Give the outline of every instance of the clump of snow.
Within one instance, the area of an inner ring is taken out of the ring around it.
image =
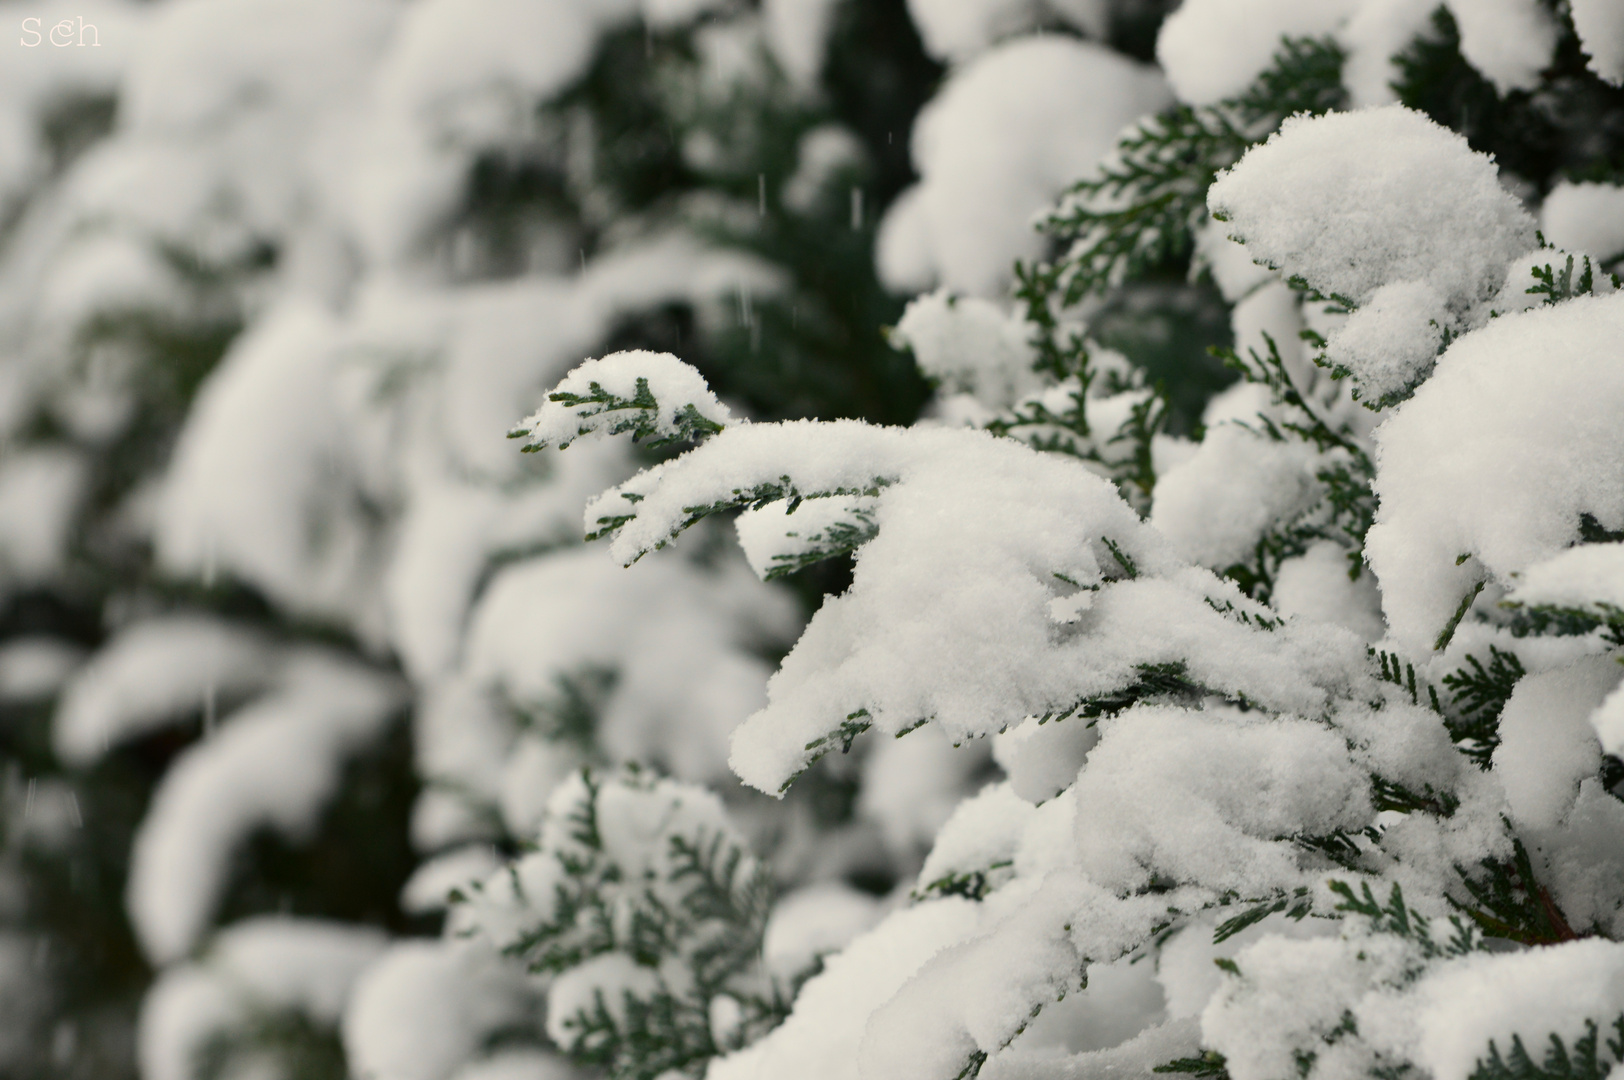
[[[485,879],[497,869],[499,861],[492,846],[483,844],[471,844],[451,850],[422,863],[413,873],[401,890],[401,907],[410,914],[422,914],[445,910],[454,890],[465,890],[474,883]]]
[[[1533,674],[1519,680],[1503,710],[1498,727],[1500,742],[1493,755],[1493,770],[1505,789],[1510,818],[1521,827],[1537,829],[1552,829],[1573,806],[1581,780],[1599,773],[1602,752],[1589,718],[1624,676],[1624,669],[1607,657],[1596,657],[1564,669]]]
[[[828,37],[835,17],[835,0],[765,0],[762,6],[763,35],[778,64],[793,81],[803,87],[815,86],[823,68]]]
[[[830,185],[844,171],[856,170],[866,159],[866,151],[857,136],[846,127],[832,122],[817,126],[803,135],[798,145],[796,170],[786,182],[781,195],[781,202],[791,210],[803,214],[812,212],[823,198],[836,194]]]
[[[1402,106],[1288,119],[1266,143],[1254,146],[1208,190],[1208,205],[1256,260],[1299,278],[1325,295],[1343,296],[1362,306],[1382,285],[1425,281],[1457,311],[1492,297],[1503,283],[1505,263],[1533,246],[1534,224],[1515,198],[1499,185],[1493,160],[1470,149],[1463,137]]]
[[[1035,358],[1030,339],[1034,328],[1017,314],[1004,311],[998,304],[976,297],[957,297],[943,289],[911,300],[892,333],[892,343],[910,349],[921,372],[948,391],[970,393],[992,408],[1005,408],[1038,389],[1041,381],[1031,367]]]
[[[994,889],[1008,882],[1014,875],[1013,861],[1015,852],[1036,812],[1032,802],[1018,795],[1007,782],[987,786],[976,795],[962,801],[940,831],[919,875],[917,891],[923,892],[939,881],[978,874],[987,888]]]
[[[560,680],[602,671],[614,679],[598,708],[594,730],[597,743],[613,760],[657,762],[687,780],[718,779],[728,734],[738,722],[760,707],[770,668],[748,648],[761,638],[784,640],[797,621],[787,596],[757,582],[745,568],[731,561],[720,572],[706,573],[679,559],[654,559],[628,572],[615,565],[600,549],[587,548],[512,564],[495,576],[470,619],[463,671],[478,684],[499,691],[518,706],[545,708],[561,694]]]
[[[1357,0],[1326,0],[1306,4],[1283,0],[1187,0],[1161,24],[1155,54],[1178,98],[1189,105],[1210,105],[1244,92],[1271,63],[1284,38],[1325,37],[1357,6]]]
[[[1407,0],[1361,0],[1336,35],[1347,53],[1342,72],[1342,80],[1348,91],[1351,107],[1358,108],[1392,104],[1398,100],[1392,85],[1402,76],[1393,59],[1417,38],[1428,34],[1434,8]]]
[[[870,929],[884,915],[884,905],[877,898],[840,883],[825,882],[806,886],[785,895],[778,900],[768,921],[763,940],[763,959],[770,971],[786,981],[810,970],[825,957],[839,952],[860,934]]]
[[[1439,360],[1435,374],[1377,430],[1376,523],[1367,536],[1366,555],[1382,588],[1384,609],[1394,638],[1416,653],[1427,652],[1475,584],[1487,577],[1508,585],[1516,575],[1562,552],[1578,535],[1580,513],[1590,513],[1607,528],[1624,528],[1624,438],[1613,421],[1624,407],[1624,381],[1617,377],[1612,344],[1624,330],[1624,296],[1582,298],[1500,319],[1455,341]]]
[[[1529,568],[1518,577],[1515,586],[1503,601],[1508,605],[1549,606],[1568,608],[1582,608],[1593,605],[1624,608],[1624,542],[1579,544]]]
[[[993,737],[993,756],[1009,779],[1009,790],[1023,800],[1035,804],[1051,798],[1074,781],[1089,752],[1098,741],[1098,730],[1093,724],[1075,719],[1045,722],[1043,717],[1028,717],[1018,725]],[[1090,597],[1086,591],[1079,596]]]
[[[1496,86],[1501,95],[1516,89],[1530,89],[1538,84],[1540,72],[1552,63],[1560,31],[1558,24],[1540,0],[1449,0],[1449,8],[1459,29],[1461,55]]]
[[[1624,256],[1624,187],[1603,183],[1588,182],[1580,183],[1562,180],[1555,185],[1542,203],[1540,214],[1540,229],[1547,241],[1561,250],[1591,252],[1605,262]],[[1624,48],[1624,23],[1620,24],[1620,42]]]
[[[202,935],[226,882],[232,851],[257,828],[269,828],[294,842],[309,835],[335,791],[346,759],[373,741],[399,704],[399,687],[376,673],[322,653],[312,652],[291,657],[281,688],[230,716],[216,735],[187,750],[164,777],[133,843],[126,906],[144,950],[155,960],[168,961],[185,954]]]
[[[1380,595],[1372,574],[1363,571],[1356,580],[1349,577],[1350,564],[1347,550],[1333,541],[1317,541],[1301,555],[1282,560],[1276,572],[1270,603],[1282,616],[1308,619],[1338,625],[1369,641],[1379,640],[1385,632],[1380,605]]]
[[[1363,1002],[1384,984],[1397,982],[1415,953],[1397,937],[1291,939],[1271,935],[1246,947],[1234,959],[1242,976],[1226,978],[1202,1014],[1202,1044],[1225,1056],[1226,1066],[1235,1080],[1262,1080],[1300,1072],[1298,1062],[1310,1053],[1308,1075],[1314,1079],[1360,1074],[1376,1063],[1372,1049],[1366,1042],[1368,1024],[1359,1024],[1355,1031],[1330,1037]]]
[[[246,628],[203,615],[177,615],[144,620],[124,628],[77,674],[64,693],[53,722],[53,744],[57,754],[68,763],[84,767],[98,759],[110,746],[139,736],[189,713],[208,711],[265,685],[276,671],[277,653],[260,635]]]
[[[550,392],[548,402],[519,425],[530,446],[564,448],[577,440],[601,438],[625,430],[618,425],[632,421],[644,421],[657,439],[678,439],[685,433],[685,414],[690,410],[716,427],[725,427],[734,420],[726,406],[719,402],[696,370],[668,355],[636,350],[617,353],[579,365]],[[639,401],[643,393],[653,398],[650,405],[576,404],[556,399],[565,396],[590,399],[601,393],[628,402]],[[634,411],[632,416],[615,415],[620,410]]]
[[[796,998],[795,1009],[785,1023],[751,1046],[714,1060],[707,1071],[707,1080],[752,1080],[769,1075],[777,1080],[859,1080],[858,1051],[871,1016],[930,958],[975,930],[978,912],[975,903],[955,897],[898,910],[826,961],[824,971],[807,982]]]
[[[1624,946],[1604,940],[1592,939],[1536,948],[1507,955],[1474,955],[1424,980],[1416,992],[1419,1009],[1414,1021],[1420,1033],[1415,1060],[1440,1080],[1468,1080],[1493,1040],[1503,1056],[1509,1053],[1513,1036],[1519,1036],[1531,1053],[1538,1053],[1554,1034],[1570,1047],[1585,1034],[1586,1019],[1603,1026],[1624,1010]]]
[[[1104,733],[1076,784],[1076,859],[1092,880],[1108,888],[1129,892],[1146,887],[1154,876],[1177,883],[1189,882],[1246,895],[1263,895],[1298,878],[1295,851],[1273,838],[1286,835],[1322,835],[1341,829],[1362,829],[1373,816],[1367,793],[1368,778],[1350,762],[1342,739],[1320,724],[1284,717],[1245,724],[1238,717],[1165,708],[1140,707],[1100,723]],[[1245,773],[1253,781],[1237,787],[1232,778]]]
[[[65,561],[73,527],[87,485],[87,463],[79,453],[61,446],[8,452],[0,468],[0,592],[20,586],[43,584],[57,573]]]
[[[18,635],[0,646],[0,701],[9,702],[39,701],[56,695],[84,660],[84,650],[74,644],[49,636]]]
[[[356,1074],[376,1080],[444,1080],[464,1063],[477,1056],[492,1035],[519,1025],[534,1025],[540,1017],[536,990],[518,968],[477,942],[411,940],[395,943],[360,976],[341,1028],[348,1064]]]
[[[1352,313],[1324,350],[1327,362],[1350,373],[1362,396],[1375,403],[1402,394],[1428,375],[1444,339],[1445,330],[1453,327],[1446,299],[1426,280],[1395,282],[1377,288],[1362,307]]]
[[[1582,46],[1588,58],[1588,66],[1601,78],[1615,85],[1624,84],[1624,13],[1606,0],[1570,0],[1569,11]]]
[[[371,529],[358,484],[345,426],[335,399],[332,361],[335,327],[331,317],[311,305],[293,303],[267,315],[236,343],[203,385],[170,463],[156,537],[159,561],[172,572],[207,577],[218,571],[238,575],[293,611],[320,617],[358,619],[362,630],[378,632]]]
[[[1219,570],[1252,560],[1256,543],[1268,529],[1286,523],[1318,500],[1321,486],[1314,476],[1316,456],[1300,442],[1275,440],[1236,421],[1211,428],[1193,456],[1158,479],[1150,523],[1190,560]]]
[[[1013,261],[1040,253],[1043,239],[1030,227],[1030,217],[1047,207],[1064,188],[1097,167],[1127,123],[1169,102],[1160,74],[1104,47],[1058,36],[1022,38],[1000,45],[954,71],[941,91],[919,114],[912,137],[912,159],[922,179],[916,193],[896,203],[882,229],[880,262],[892,287],[919,281],[923,267],[930,264],[942,285],[961,293],[992,296],[1010,280]]]
[[[880,223],[875,242],[875,264],[878,278],[891,291],[902,294],[919,293],[933,288],[940,278],[939,261],[934,245],[932,210],[925,198],[926,188],[920,182],[909,186],[892,201]]]
[[[136,1052],[144,1076],[156,1080],[192,1080],[197,1075],[195,1063],[209,1039],[254,1022],[252,1013],[273,1010],[296,1011],[325,1027],[337,1026],[356,976],[384,950],[385,935],[375,928],[277,916],[262,916],[223,929],[202,958],[164,970],[142,1003]]]
[[[975,0],[909,0],[908,9],[930,55],[940,60],[962,62],[985,50],[996,41],[1056,16],[1094,38],[1104,38],[1108,28],[1108,6],[1101,0]]]

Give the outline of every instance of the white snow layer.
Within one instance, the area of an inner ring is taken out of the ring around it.
[[[1540,228],[1547,241],[1559,248],[1574,252],[1586,252],[1607,262],[1624,255],[1624,187],[1602,183],[1577,183],[1563,179],[1554,186],[1543,202],[1540,213]],[[1620,22],[1621,42],[1624,42],[1624,22]]]
[[[826,961],[825,969],[802,987],[790,1017],[779,1027],[749,1047],[714,1060],[706,1073],[706,1080],[859,1080],[859,1048],[871,1016],[930,958],[973,931],[978,915],[976,903],[955,897],[898,910]]]
[[[477,1056],[492,1033],[515,1026],[536,1024],[539,1003],[536,989],[518,968],[479,942],[411,940],[395,943],[360,976],[342,1024],[344,1046],[351,1071],[370,1080],[448,1080],[459,1067]]]
[[[908,9],[929,53],[940,61],[962,62],[985,50],[997,40],[1029,28],[1047,17],[1057,16],[1094,38],[1103,38],[1108,30],[1108,10],[1104,0],[938,0],[908,0]]]
[[[209,712],[216,704],[259,689],[273,674],[277,657],[272,647],[257,634],[245,628],[204,615],[176,615],[145,620],[119,631],[73,679],[60,701],[53,723],[53,746],[64,761],[81,767],[93,763],[112,745],[134,738],[192,712]]]
[[[345,760],[374,740],[401,700],[398,686],[379,675],[323,653],[309,652],[291,657],[280,688],[229,717],[218,733],[184,752],[163,779],[133,842],[126,906],[146,955],[161,963],[183,956],[200,939],[227,880],[232,850],[257,828],[268,828],[295,842],[310,835],[337,787]]]
[[[292,1009],[328,1028],[337,1026],[355,977],[384,950],[385,935],[375,928],[277,916],[262,916],[223,929],[202,959],[165,969],[142,1002],[136,1052],[143,1076],[151,1080],[195,1080],[197,1055],[210,1039],[253,1021],[253,1012]]]
[[[1298,3],[1293,0],[1185,0],[1163,23],[1157,39],[1156,57],[1179,100],[1189,105],[1210,105],[1243,92],[1271,63],[1284,38],[1318,37],[1328,35],[1355,9],[1359,0],[1317,0],[1311,3]]]
[[[610,549],[624,563],[663,543],[693,508],[786,476],[803,495],[869,489],[875,493],[877,536],[859,548],[852,588],[826,601],[768,686],[769,704],[734,732],[731,764],[748,783],[773,792],[829,746],[842,719],[865,715],[878,731],[894,733],[931,716],[954,742],[996,732],[1029,716],[1068,708],[1081,698],[1126,684],[1141,663],[1187,661],[1192,676],[1215,687],[1247,685],[1246,696],[1291,708],[1311,708],[1324,697],[1309,673],[1324,664],[1331,639],[1268,638],[1268,645],[1212,607],[1220,598],[1241,608],[1250,604],[1230,583],[1181,564],[1160,535],[1144,525],[1111,485],[1077,463],[979,432],[949,429],[885,429],[846,422],[745,425],[729,429],[678,460],[649,470],[588,506],[588,521],[623,510],[636,497],[636,515],[619,530]],[[1056,635],[1053,599],[1098,587],[1085,618],[1066,634]],[[1137,568],[1138,579],[1111,580],[1121,568],[1099,536],[1110,540]],[[943,527],[953,530],[953,544],[940,543]]]
[[[1520,827],[1547,830],[1555,827],[1575,804],[1581,781],[1600,772],[1602,750],[1589,717],[1624,676],[1624,669],[1607,657],[1593,657],[1568,668],[1529,675],[1518,681],[1502,712],[1498,728],[1501,741],[1493,756],[1493,770],[1505,789],[1510,818]]]
[[[1615,85],[1624,84],[1624,10],[1610,0],[1570,0],[1570,14],[1591,68],[1603,79]]]
[[[612,760],[658,762],[679,777],[696,780],[720,780],[727,738],[735,726],[762,705],[770,668],[748,648],[763,639],[787,640],[798,621],[786,595],[763,585],[735,561],[718,573],[704,573],[681,559],[653,558],[629,570],[619,567],[599,548],[586,548],[510,565],[495,577],[471,618],[464,668],[469,677],[521,706],[545,706],[558,698],[561,680],[608,672],[614,680],[597,716],[596,739]]]
[[[1448,0],[1448,6],[1459,29],[1461,55],[1492,82],[1502,95],[1514,89],[1529,89],[1537,85],[1540,72],[1552,62],[1560,28],[1541,0]]]
[[[1590,513],[1607,529],[1624,528],[1624,432],[1615,421],[1624,411],[1624,381],[1613,358],[1616,340],[1624,333],[1624,294],[1585,298],[1500,318],[1454,342],[1439,360],[1435,374],[1377,430],[1376,521],[1367,537],[1366,554],[1382,588],[1384,610],[1393,636],[1408,649],[1425,654],[1477,583],[1487,580],[1510,586],[1513,576],[1557,555],[1577,539],[1581,513]]]
[[[332,366],[334,320],[312,305],[294,304],[269,314],[236,342],[202,387],[170,464],[156,538],[160,562],[173,571],[210,578],[216,571],[239,575],[294,612],[340,619],[366,609],[370,532],[348,452],[346,428],[337,405]]]
[[[1288,120],[1266,143],[1254,146],[1208,190],[1208,205],[1256,260],[1302,279],[1326,296],[1340,295],[1364,305],[1382,285],[1424,281],[1457,310],[1492,297],[1503,284],[1505,263],[1534,246],[1534,225],[1517,200],[1499,185],[1493,159],[1472,151],[1461,136],[1400,105]]]
[[[994,295],[1010,280],[1013,261],[1040,253],[1043,239],[1030,225],[1033,215],[1046,208],[1063,189],[1095,168],[1126,124],[1170,101],[1160,74],[1102,46],[1057,36],[1020,38],[993,48],[955,71],[915,121],[911,153],[921,180],[916,192],[899,197],[882,225],[877,256],[883,279],[895,290],[917,285],[927,265],[941,284],[965,294]]]

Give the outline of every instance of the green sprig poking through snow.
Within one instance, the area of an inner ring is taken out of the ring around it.
[[[586,769],[554,793],[536,850],[461,896],[452,926],[463,935],[481,935],[537,971],[552,974],[548,1035],[582,1064],[603,1067],[617,1080],[649,1080],[673,1070],[692,1072],[716,1055],[757,1037],[783,1019],[784,995],[762,968],[759,954],[773,888],[765,870],[750,853],[717,798],[706,790],[633,770],[601,776]]]
[[[695,370],[668,355],[635,350],[613,354],[578,365],[548,396],[547,402],[508,435],[529,440],[522,450],[532,452],[555,446],[561,449],[580,439],[627,434],[653,449],[679,443],[697,443],[723,430],[732,420],[729,410],[719,402]]]

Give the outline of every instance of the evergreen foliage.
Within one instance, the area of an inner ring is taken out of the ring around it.
[[[1622,800],[1624,624],[1619,243],[1624,234],[1624,57],[1606,4],[1515,0],[1414,11],[1376,0],[1303,8],[1225,0],[412,0],[411,4],[108,4],[121,52],[0,82],[0,978],[0,1076],[417,1080],[856,1080],[1183,1074],[1210,1080],[1600,1080],[1624,1057]],[[1003,213],[1036,214],[1041,237],[996,235]],[[1160,107],[1083,155],[1099,123]],[[330,32],[289,34],[290,12],[319,15]]]

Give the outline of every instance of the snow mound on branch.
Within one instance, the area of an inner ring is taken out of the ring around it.
[[[1470,150],[1465,138],[1400,105],[1345,113],[1289,118],[1267,142],[1253,147],[1208,190],[1208,205],[1255,259],[1305,282],[1327,296],[1340,295],[1364,305],[1383,284],[1425,282],[1457,309],[1491,298],[1503,283],[1505,264],[1534,246],[1534,224],[1514,197],[1499,186],[1493,159]]]
[[[386,938],[375,928],[267,915],[247,920],[222,930],[203,959],[164,970],[143,1001],[138,1030],[137,1053],[143,1076],[153,1080],[194,1080],[196,1057],[211,1039],[253,1022],[255,1012],[270,1009],[296,1011],[325,1026],[336,1026],[357,974],[383,951]]]
[[[1594,604],[1624,608],[1624,542],[1580,544],[1530,568],[1522,574],[1515,588],[1505,597],[1507,604],[1536,605],[1581,608]]]
[[[1570,1048],[1586,1033],[1585,1020],[1592,1020],[1605,1031],[1612,1018],[1624,1011],[1624,946],[1605,940],[1591,939],[1535,948],[1509,955],[1476,955],[1465,958],[1424,979],[1415,992],[1419,1007],[1414,1022],[1420,1033],[1414,1060],[1439,1080],[1466,1080],[1475,1070],[1492,1039],[1503,1056],[1510,1053],[1513,1036],[1518,1036],[1533,1055],[1549,1046],[1549,1036],[1556,1035]]]
[[[770,668],[748,648],[762,639],[786,640],[797,623],[792,606],[784,594],[760,584],[745,568],[732,561],[722,573],[705,573],[678,559],[653,559],[628,571],[617,566],[598,549],[586,548],[510,565],[497,574],[470,619],[464,666],[465,675],[522,707],[549,706],[561,693],[560,681],[607,672],[613,683],[597,704],[596,739],[604,751],[617,761],[660,761],[677,776],[694,780],[717,779],[730,730],[762,705]]]
[[[1288,521],[1317,501],[1321,484],[1313,477],[1318,458],[1300,442],[1274,440],[1235,421],[1213,427],[1189,459],[1169,470],[1157,483],[1150,523],[1192,561],[1219,570],[1252,560],[1257,541],[1270,529]]]
[[[807,982],[797,997],[793,1013],[783,1024],[752,1046],[712,1061],[705,1080],[757,1080],[760,1076],[782,1080],[859,1080],[859,1049],[872,1014],[933,956],[975,930],[979,906],[969,900],[953,897],[897,911],[827,960],[824,971]]]
[[[786,981],[809,970],[824,957],[839,952],[852,940],[875,925],[885,912],[881,901],[842,883],[825,882],[804,887],[786,895],[775,903],[763,936],[763,959],[770,972]]]
[[[1602,183],[1577,183],[1564,180],[1558,182],[1546,197],[1540,212],[1541,230],[1547,241],[1560,249],[1591,253],[1605,262],[1624,255],[1624,187]],[[1624,51],[1624,24],[1620,24],[1621,51]]]
[[[1510,818],[1522,828],[1552,830],[1573,807],[1581,781],[1600,772],[1602,751],[1589,718],[1619,682],[1624,670],[1609,657],[1594,657],[1566,669],[1531,674],[1518,681],[1500,716],[1498,730],[1501,740],[1493,755],[1493,771],[1504,787]]]
[[[1358,5],[1358,0],[1318,0],[1312,3],[1297,3],[1292,0],[1187,0],[1162,23],[1156,46],[1156,57],[1179,100],[1190,105],[1211,105],[1244,92],[1269,67],[1284,38],[1328,36]]]
[[[697,507],[739,499],[741,492],[763,491],[763,500],[866,491],[875,497],[876,536],[859,547],[852,588],[825,602],[768,686],[769,705],[735,731],[731,764],[748,783],[774,792],[818,756],[870,725],[891,735],[932,716],[954,743],[994,733],[1029,716],[1068,709],[1084,698],[1123,688],[1151,665],[1175,664],[1208,687],[1286,709],[1318,709],[1325,693],[1313,679],[1347,643],[1305,628],[1308,637],[1256,635],[1246,622],[1222,612],[1257,608],[1229,583],[1180,562],[1160,535],[1145,525],[1109,483],[1076,462],[971,430],[889,429],[842,421],[744,425],[726,430],[683,457],[649,470],[588,506],[589,522],[635,507],[610,548],[623,563],[667,542]],[[1052,601],[1071,596],[1079,619],[1057,617]]]
[[[1624,12],[1608,0],[1570,0],[1570,14],[1591,68],[1601,78],[1614,85],[1624,84]]]
[[[892,343],[910,349],[921,372],[950,392],[969,392],[991,408],[1005,408],[1040,389],[1043,382],[1031,368],[1035,357],[1029,341],[1033,328],[1017,314],[1006,312],[995,303],[976,297],[957,297],[943,289],[911,300],[892,333]]]
[[[1357,579],[1350,578],[1349,551],[1333,541],[1317,541],[1302,554],[1283,560],[1277,570],[1270,603],[1284,618],[1296,617],[1329,623],[1347,628],[1367,641],[1377,641],[1384,633],[1379,591],[1371,574],[1362,572]]]
[[[766,41],[780,67],[799,86],[809,88],[816,86],[824,64],[828,37],[833,27],[837,0],[764,0],[762,7],[763,32]]]
[[[1009,280],[1013,261],[1040,253],[1043,239],[1029,224],[1067,186],[1097,166],[1126,124],[1169,103],[1160,74],[1104,47],[1061,37],[1030,37],[999,45],[953,73],[942,91],[921,111],[912,135],[912,157],[922,180],[916,194],[898,202],[892,212],[908,219],[883,222],[879,256],[880,267],[906,271],[907,283],[887,273],[887,283],[895,288],[914,283],[929,264],[943,286],[974,295],[995,295]]]
[[[1026,29],[1056,15],[1094,38],[1103,38],[1107,31],[1108,10],[1104,0],[943,0],[908,0],[908,9],[930,55],[939,60],[961,62],[983,51],[999,39]]]
[[[173,572],[207,578],[217,570],[238,575],[292,611],[325,618],[358,619],[362,631],[378,632],[369,519],[363,507],[347,427],[337,403],[333,361],[335,326],[331,318],[313,305],[293,303],[273,311],[236,342],[202,387],[176,448],[163,491],[155,539],[160,563]]]
[[[520,123],[520,112],[559,92],[585,72],[597,43],[599,28],[592,5],[575,0],[423,0],[408,7],[378,77],[376,91],[385,108],[436,135],[474,141],[499,137],[508,126]]]
[[[825,603],[768,687],[769,705],[735,731],[731,764],[746,781],[767,791],[780,790],[811,762],[871,727],[893,735],[933,719],[953,742],[995,733],[1033,715],[1061,712],[1144,679],[1168,678],[1287,711],[1318,711],[1326,698],[1323,685],[1357,641],[1341,630],[1307,623],[1284,635],[1260,631],[1273,617],[1211,573],[1184,565],[1106,482],[1075,462],[970,430],[886,429],[848,422],[743,425],[726,430],[682,457],[647,471],[590,505],[587,520],[614,523],[613,554],[628,563],[673,539],[701,508],[862,495],[873,500],[872,533],[860,544],[852,589]],[[941,543],[944,527],[953,530],[953,544]]]
[[[1477,582],[1487,579],[1510,585],[1514,576],[1557,555],[1578,538],[1580,515],[1588,512],[1607,529],[1624,528],[1624,433],[1615,420],[1624,413],[1624,380],[1615,361],[1616,342],[1624,332],[1624,295],[1586,297],[1500,319],[1456,341],[1439,360],[1435,374],[1376,431],[1378,511],[1366,545],[1367,558],[1382,587],[1384,609],[1394,638],[1413,652],[1426,653]]]
[[[1238,715],[1140,706],[1100,724],[1104,732],[1075,786],[1077,860],[1092,881],[1121,893],[1146,888],[1154,877],[1257,896],[1298,882],[1297,852],[1274,837],[1323,834],[1365,827],[1373,814],[1366,792],[1369,777],[1350,761],[1343,738],[1321,724],[1286,717],[1248,723]],[[1243,773],[1254,781],[1243,787],[1232,784],[1233,777]],[[1151,776],[1162,778],[1151,788],[1145,782]]]
[[[217,734],[184,752],[165,776],[133,842],[126,906],[147,956],[164,962],[183,956],[201,936],[227,882],[232,852],[256,829],[267,828],[296,843],[316,828],[323,807],[334,797],[346,759],[375,740],[400,701],[399,687],[376,673],[322,653],[312,652],[291,658],[282,688],[232,715]]]
[[[53,746],[62,760],[80,767],[94,763],[111,745],[137,737],[189,713],[211,708],[210,698],[227,700],[258,689],[271,678],[277,657],[271,646],[251,630],[203,615],[180,615],[147,620],[122,629],[75,677],[62,697],[53,724]]]
[[[402,909],[413,915],[444,911],[450,903],[451,893],[455,890],[465,890],[494,873],[501,864],[492,845],[474,844],[453,849],[420,864],[402,888],[400,898]]]
[[[57,574],[64,564],[89,477],[88,464],[81,452],[67,448],[47,446],[9,452],[0,464],[0,595],[18,586],[43,584]]]
[[[1425,377],[1430,370],[1444,339],[1444,331],[1452,327],[1446,299],[1427,281],[1404,281],[1381,286],[1372,293],[1368,302],[1353,313],[1330,340],[1324,358],[1335,368],[1347,369],[1359,385],[1362,395],[1373,401],[1404,392]]]
[[[1540,0],[1449,0],[1448,5],[1459,29],[1461,55],[1496,86],[1501,95],[1515,89],[1530,89],[1538,84],[1540,72],[1552,62],[1560,31],[1558,24]]]
[[[343,1020],[342,1033],[348,1063],[355,1074],[374,1080],[445,1080],[484,1049],[490,1037],[500,1031],[539,1022],[537,992],[517,966],[477,942],[415,940],[395,944],[360,976]]]
[[[527,435],[530,445],[566,447],[576,440],[598,439],[614,433],[613,424],[623,418],[610,414],[606,421],[583,426],[580,408],[553,400],[560,395],[588,398],[599,391],[632,402],[644,388],[659,405],[649,419],[655,438],[675,439],[683,434],[681,413],[691,409],[711,424],[724,427],[733,421],[730,411],[718,401],[698,372],[669,354],[630,350],[587,361],[573,369],[549,394],[549,401],[521,423],[518,429]]]
[[[1429,30],[1434,8],[1408,0],[1361,0],[1336,37],[1348,54],[1343,66],[1342,79],[1348,91],[1351,106],[1355,108],[1393,104],[1398,99],[1392,86],[1402,75],[1393,58]]]

